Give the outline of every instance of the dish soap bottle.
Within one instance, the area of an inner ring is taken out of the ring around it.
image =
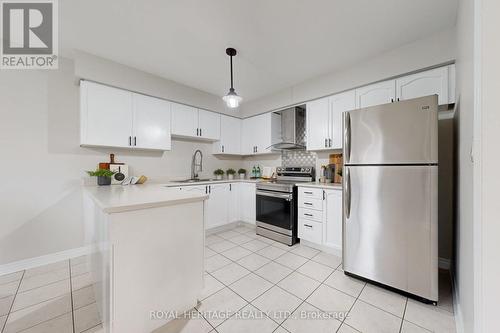
[[[256,173],[256,178],[261,178],[262,175],[261,172],[260,166],[257,166]]]
[[[251,178],[256,178],[257,170],[256,172],[256,168],[257,167],[253,166],[251,174]]]

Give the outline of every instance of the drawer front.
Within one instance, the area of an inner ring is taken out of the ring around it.
[[[323,199],[323,190],[319,188],[315,188],[299,187],[298,190],[299,199],[301,198],[305,199],[308,198]]]
[[[309,209],[319,210],[323,210],[323,200],[319,199],[310,198],[306,198],[302,197],[303,198],[299,198],[298,203],[299,207]]]
[[[299,208],[298,213],[298,218],[301,219],[306,219],[316,221],[320,223],[322,222],[323,212],[323,211],[308,209],[303,208]]]
[[[314,221],[308,220],[303,219],[299,218],[298,223],[298,235],[300,239],[306,240],[318,244],[322,244],[322,224]]]

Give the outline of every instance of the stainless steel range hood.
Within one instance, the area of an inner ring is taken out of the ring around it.
[[[273,150],[306,150],[306,117],[305,106],[298,106],[277,112],[277,113],[281,115],[281,141],[271,146]]]

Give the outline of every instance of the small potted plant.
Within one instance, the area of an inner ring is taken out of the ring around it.
[[[216,169],[214,172],[214,174],[216,178],[216,180],[222,180],[224,173],[225,172],[221,169]]]
[[[94,171],[87,171],[87,174],[92,177],[97,177],[97,184],[101,186],[108,185],[112,184],[111,183],[111,177],[117,172],[107,169],[97,169]]]
[[[229,180],[235,179],[234,178],[234,174],[235,176],[236,172],[234,169],[230,168],[226,170],[226,174],[227,174]]]
[[[241,167],[238,171],[239,177],[241,179],[245,179],[246,175],[246,170],[242,168]]]

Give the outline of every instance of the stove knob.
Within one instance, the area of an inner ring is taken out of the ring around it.
[[[303,168],[301,168],[301,172],[304,172],[306,170]]]

